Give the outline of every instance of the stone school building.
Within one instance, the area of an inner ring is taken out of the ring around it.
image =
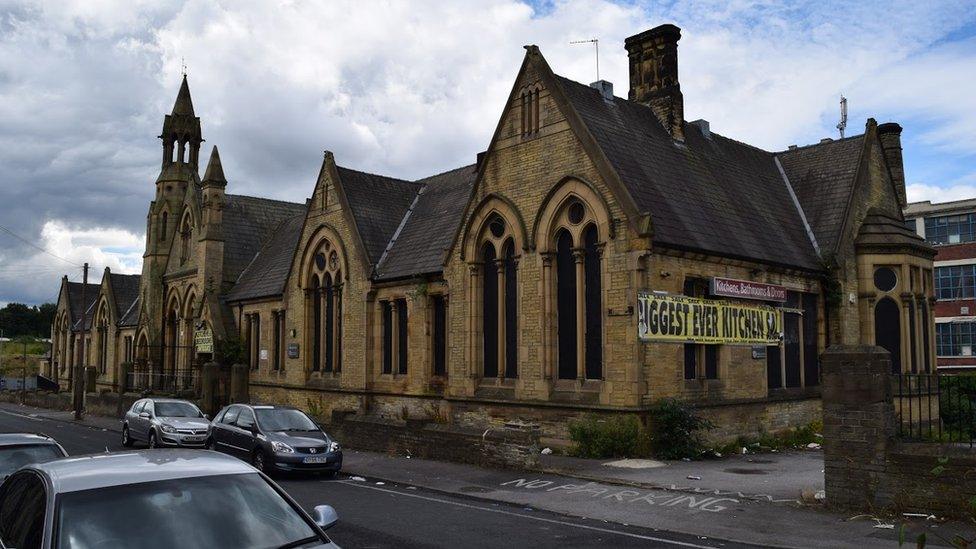
[[[52,373],[69,386],[73,364],[93,366],[96,388],[117,390],[122,363],[132,363],[143,384],[171,389],[192,388],[202,362],[231,360],[235,340],[247,365],[250,400],[296,405],[326,415],[337,410],[396,419],[423,418],[475,428],[517,420],[537,424],[548,437],[566,438],[566,421],[586,413],[643,413],[658,399],[672,397],[693,405],[717,424],[717,437],[802,425],[819,417],[819,354],[830,344],[879,344],[891,351],[895,370],[931,371],[934,363],[932,249],[906,226],[901,212],[906,200],[899,125],[868,120],[861,135],[776,151],[764,150],[715,133],[706,120],[685,121],[678,67],[679,28],[664,24],[625,40],[631,78],[620,98],[606,80],[585,85],[555,74],[537,46],[528,46],[487,148],[472,164],[415,181],[358,171],[327,151],[307,201],[298,204],[233,194],[215,146],[201,174],[202,124],[194,111],[186,78],[161,131],[162,162],[147,216],[147,240],[141,276],[120,277],[111,272],[81,300],[80,285],[63,280],[53,338]]]

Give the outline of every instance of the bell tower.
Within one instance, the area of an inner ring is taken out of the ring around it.
[[[186,75],[184,74],[181,86],[171,114],[165,116],[162,132],[159,138],[163,140],[163,153],[162,166],[164,170],[172,164],[185,164],[196,170],[198,167],[200,146],[203,141],[201,131],[200,118],[195,116]]]

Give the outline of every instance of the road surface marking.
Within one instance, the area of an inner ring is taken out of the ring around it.
[[[349,481],[338,481],[343,484],[355,487],[368,489],[409,497],[482,511],[495,513],[548,523],[561,525],[644,540],[658,542],[677,546],[701,549],[715,549],[714,546],[701,545],[662,538],[585,525],[540,517],[526,515],[499,509],[494,509],[416,494],[410,494]]]
[[[17,413],[6,410],[0,410],[2,413],[22,418],[34,421],[44,421],[42,418],[34,417],[27,415]]]

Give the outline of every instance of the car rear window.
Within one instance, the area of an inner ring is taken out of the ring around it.
[[[38,444],[29,444],[0,447],[0,478],[8,476],[25,465],[33,463],[41,463],[64,457],[64,453],[57,445],[49,443],[42,443]]]

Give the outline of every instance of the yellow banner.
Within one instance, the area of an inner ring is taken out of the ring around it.
[[[681,343],[764,345],[775,345],[779,343],[783,327],[782,311],[770,307],[688,297],[684,296],[638,292],[638,338],[645,341],[661,341]]]

